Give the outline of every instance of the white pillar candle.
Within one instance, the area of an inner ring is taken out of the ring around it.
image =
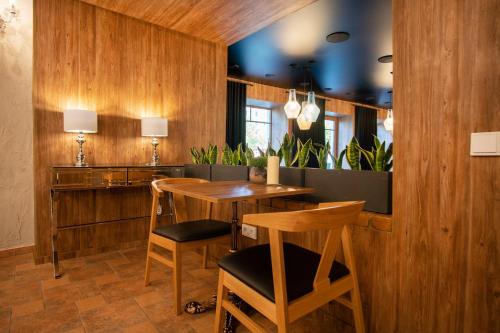
[[[277,156],[268,156],[267,173],[267,184],[270,185],[274,185],[279,184],[279,157]]]

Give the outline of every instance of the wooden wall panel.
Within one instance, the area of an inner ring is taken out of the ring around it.
[[[405,1],[395,0],[393,4],[394,50],[394,208],[395,229],[398,257],[393,266],[401,273],[392,280],[397,293],[396,313],[386,318],[381,331],[416,332],[500,332],[499,282],[500,278],[500,157],[469,157],[470,132],[500,131],[500,66],[498,60],[500,55],[499,2],[495,0],[462,1],[454,0]]]
[[[203,39],[228,45],[238,41],[289,14],[315,2],[315,0],[241,0],[237,1],[231,0],[149,0],[145,1],[129,0],[82,0],[88,3],[94,5],[123,14],[170,29],[185,33]]]
[[[278,104],[285,104],[288,100],[288,91],[287,89],[256,83],[252,83],[247,86],[247,98],[270,102]]]
[[[225,121],[227,48],[222,45],[201,40],[74,0],[36,0],[34,10],[34,80],[33,85],[36,228],[36,257],[48,256],[50,247],[49,228],[49,165],[73,163],[77,150],[74,135],[63,133],[63,111],[68,108],[80,107],[98,111],[98,134],[86,135],[85,151],[90,164],[136,163],[140,164],[149,162],[152,153],[150,139],[140,137],[140,117],[158,115],[169,119],[169,138],[160,139],[160,155],[163,163],[180,164],[189,161],[189,147],[205,145],[210,141],[221,146],[225,140]],[[110,202],[109,206],[112,212],[98,212],[96,218],[129,213],[117,202]],[[105,208],[101,200],[109,200],[99,193],[96,203]]]

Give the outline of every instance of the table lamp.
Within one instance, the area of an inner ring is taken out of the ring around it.
[[[141,119],[141,135],[147,137],[152,137],[153,154],[151,163],[148,163],[148,165],[156,166],[160,165],[160,159],[157,147],[158,147],[159,143],[158,137],[168,137],[168,120],[164,118],[156,117],[147,117]]]
[[[92,111],[84,110],[65,110],[64,113],[64,131],[72,133],[78,133],[76,141],[79,145],[79,150],[76,157],[76,161],[75,166],[82,167],[88,165],[85,161],[85,156],[83,152],[83,143],[85,143],[84,133],[97,133],[97,113]]]

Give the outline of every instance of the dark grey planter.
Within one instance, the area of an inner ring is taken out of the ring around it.
[[[202,179],[211,180],[211,169],[212,165],[206,164],[186,164],[184,167],[184,176],[188,178],[198,178]]]
[[[392,172],[355,171],[351,170],[330,170],[309,168],[305,170],[305,186],[314,188],[315,192],[307,196],[309,200],[316,202],[360,200],[366,201],[364,210],[374,212],[388,214],[392,213]]]
[[[304,186],[304,177],[305,169],[291,167],[291,168],[284,167],[280,167],[279,174],[279,180],[280,184],[284,185],[293,186],[297,186],[301,187]]]
[[[219,165],[212,165],[211,172],[211,181],[220,181],[241,180],[248,181],[249,173],[247,166],[241,166]]]

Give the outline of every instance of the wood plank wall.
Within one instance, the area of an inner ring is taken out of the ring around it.
[[[500,3],[496,0],[477,0],[473,1],[445,0],[411,1],[393,0],[394,116],[394,212],[396,245],[393,249],[398,253],[391,263],[393,270],[399,270],[399,274],[389,277],[395,292],[384,301],[395,310],[393,314],[377,320],[381,332],[500,332],[500,245],[500,157],[469,157],[470,132],[500,131],[500,31],[499,27]]]
[[[85,136],[88,140],[85,146],[88,162],[94,164],[123,163],[145,163],[150,160],[151,150],[150,139],[140,137],[140,118],[147,115],[167,117],[169,121],[169,137],[160,140],[160,153],[162,162],[177,164],[189,161],[189,147],[205,145],[209,141],[221,145],[225,142],[225,122],[227,46],[204,41],[74,0],[36,0],[34,8],[34,75],[33,92],[34,114],[34,132],[36,245],[35,257],[42,258],[50,254],[49,219],[49,165],[73,163],[77,146],[72,135],[63,133],[63,111],[68,108],[82,107],[98,112],[98,133]],[[137,226],[130,222],[126,229],[136,230]]]

